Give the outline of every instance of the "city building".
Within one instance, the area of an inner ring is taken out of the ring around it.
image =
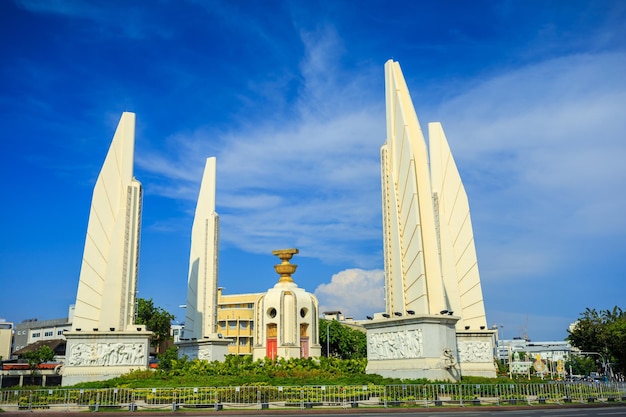
[[[15,325],[15,330],[13,346],[13,351],[18,351],[34,343],[44,340],[61,340],[65,341],[65,332],[71,330],[74,312],[74,305],[70,305],[68,311],[68,316],[63,318],[39,320],[35,318],[25,320]]]
[[[224,338],[229,339],[228,350],[228,354],[245,355],[252,355],[252,349],[254,344],[255,314],[259,300],[264,293],[237,294],[229,295],[223,294],[223,288],[218,288],[218,331]]]
[[[561,360],[566,361],[574,351],[568,341],[545,341],[537,342],[522,338],[515,338],[508,340],[498,340],[496,348],[496,359],[503,361],[504,363],[508,363],[515,353],[522,354],[535,358],[537,354],[544,360],[553,361],[555,362]]]
[[[11,359],[13,336],[13,323],[5,321],[4,319],[0,319],[0,362],[2,361]]]
[[[176,344],[179,340],[182,333],[183,328],[183,324],[176,323],[172,323],[170,329],[170,335],[172,338],[173,343]]]

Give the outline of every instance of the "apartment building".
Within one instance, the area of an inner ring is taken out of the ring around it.
[[[228,347],[228,354],[245,355],[252,355],[254,342],[253,336],[255,324],[255,314],[257,302],[263,293],[236,294],[230,295],[223,295],[222,288],[218,288],[218,311],[217,315],[218,323],[217,330],[224,338],[233,339]]]
[[[14,330],[13,352],[21,349],[29,345],[40,341],[60,339],[65,340],[64,331],[71,329],[74,310],[74,305],[70,305],[68,312],[68,317],[48,320],[27,319],[15,325]]]

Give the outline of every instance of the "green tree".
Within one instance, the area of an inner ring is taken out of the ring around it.
[[[572,355],[569,360],[565,362],[566,370],[573,375],[588,375],[592,372],[597,371],[597,366],[594,358],[590,357]]]
[[[367,357],[367,347],[366,334],[362,331],[355,329],[336,320],[331,320],[319,319],[320,341],[322,349],[322,356],[331,356],[346,359],[358,359]],[[331,351],[327,352],[327,347]]]
[[[602,359],[606,359],[611,365],[612,371],[623,374],[626,373],[626,339],[626,312],[617,306],[610,310],[599,311],[587,308],[578,321],[572,330],[568,330],[569,334],[567,338],[573,346],[584,352],[595,352],[601,355],[594,356],[594,360],[603,366]]]
[[[55,354],[53,350],[49,346],[43,345],[36,350],[29,352],[27,352],[21,355],[22,359],[26,359],[27,360],[32,373],[34,374],[39,364],[46,362],[53,361]]]
[[[175,317],[174,315],[166,311],[160,307],[155,307],[153,300],[149,299],[138,298],[137,301],[136,324],[145,324],[147,329],[153,332],[153,336],[151,338],[151,345],[159,351],[159,347],[162,343],[171,338],[170,334],[171,322]]]
[[[166,349],[164,353],[158,354],[159,364],[158,369],[165,371],[170,371],[172,368],[173,361],[176,361],[178,358],[178,347],[174,346],[170,346],[170,347]]]

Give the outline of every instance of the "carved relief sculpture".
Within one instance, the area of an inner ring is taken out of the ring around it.
[[[461,362],[476,363],[486,362],[488,363],[492,362],[493,358],[491,351],[491,347],[488,342],[474,341],[458,341],[458,351]]]
[[[423,356],[423,346],[422,333],[421,329],[415,329],[413,330],[407,330],[399,332],[389,332],[368,334],[368,357],[373,360],[378,359],[392,359],[415,358],[419,358]]]
[[[86,367],[99,366],[142,366],[145,362],[144,344],[139,343],[78,343],[73,346],[71,351],[68,356],[68,364],[71,366],[82,366]]]

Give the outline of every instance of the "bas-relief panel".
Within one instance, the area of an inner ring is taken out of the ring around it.
[[[72,346],[68,361],[69,366],[125,366],[146,365],[145,350],[145,345],[140,343],[78,343]]]
[[[211,361],[213,360],[213,356],[212,349],[208,348],[209,349],[203,349],[197,346],[193,347],[179,347],[179,355],[186,356],[190,360],[195,360],[195,359]]]
[[[198,353],[198,359],[203,360],[211,361],[212,359],[212,354],[211,350],[200,350]]]
[[[368,360],[386,359],[423,358],[423,350],[422,329],[415,329],[396,332],[389,332],[368,334]]]
[[[493,362],[493,355],[491,351],[491,345],[489,342],[469,341],[459,341],[457,346],[460,362],[467,363]]]

